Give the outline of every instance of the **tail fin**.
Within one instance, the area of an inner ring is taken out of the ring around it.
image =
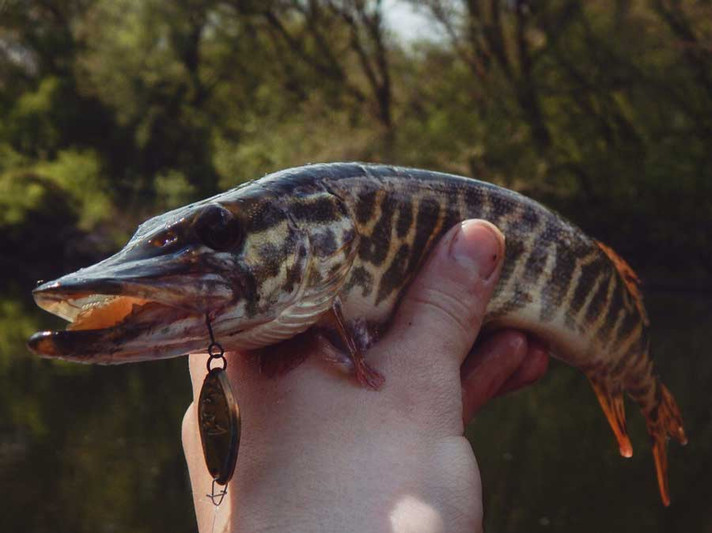
[[[648,432],[652,441],[654,458],[658,483],[662,500],[665,506],[670,505],[667,470],[667,441],[671,436],[684,445],[687,441],[684,431],[680,411],[671,393],[653,373],[646,340],[643,345],[635,366],[629,369],[632,374],[624,387],[630,395],[639,405],[646,420]],[[604,382],[597,382],[591,379],[595,391],[618,441],[621,455],[628,457],[633,454],[625,429],[625,420],[621,395]],[[621,277],[639,313],[644,331],[649,325],[640,287],[641,281],[628,263],[609,247],[598,241],[596,243],[611,261]]]
[[[658,483],[663,503],[667,507],[670,503],[667,470],[667,441],[671,436],[684,445],[688,443],[683,427],[682,418],[678,407],[672,394],[662,383],[658,383],[657,405],[652,409],[644,413],[646,419],[648,431],[651,437]]]
[[[673,437],[683,445],[687,443],[681,415],[675,399],[667,388],[650,372],[651,366],[648,361],[648,371],[642,385],[639,381],[634,387],[626,387],[630,395],[639,405],[646,420],[647,427],[652,443],[657,479],[662,501],[666,507],[670,504],[667,469],[668,469],[667,444],[669,438]],[[631,457],[634,452],[626,430],[625,415],[622,391],[603,377],[589,375],[589,380],[617,440],[622,457]]]

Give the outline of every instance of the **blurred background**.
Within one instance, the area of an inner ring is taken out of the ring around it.
[[[0,530],[37,532],[195,531],[190,489],[180,446],[180,422],[190,398],[186,359],[107,368],[49,362],[30,356],[24,342],[33,331],[59,326],[59,321],[35,309],[29,293],[35,284],[96,261],[118,249],[144,218],[282,168],[312,162],[347,160],[386,162],[463,174],[517,189],[555,208],[626,257],[643,279],[653,327],[653,352],[660,375],[679,399],[691,444],[670,449],[672,507],[663,509],[658,497],[650,448],[641,416],[627,404],[635,455],[629,461],[618,457],[615,441],[582,374],[557,363],[539,385],[490,404],[469,430],[483,473],[488,532],[712,531],[712,360],[707,342],[712,326],[712,3],[708,0],[437,0],[410,2],[403,0],[0,0]]]

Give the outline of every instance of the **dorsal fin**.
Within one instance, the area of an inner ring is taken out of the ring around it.
[[[629,293],[632,297],[639,312],[646,326],[649,325],[647,314],[643,302],[643,298],[641,290],[641,280],[631,266],[611,248],[599,241],[595,241],[599,247],[611,261],[621,276],[627,288]]]

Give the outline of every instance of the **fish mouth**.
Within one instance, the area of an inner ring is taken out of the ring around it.
[[[33,295],[38,306],[68,321],[66,330],[36,332],[28,341],[28,348],[39,356],[89,363],[110,364],[166,358],[205,350],[207,335],[204,313],[195,307],[172,305],[152,297],[153,290],[147,290],[146,286],[108,280],[85,283],[64,283],[60,280],[42,285],[34,290]],[[170,294],[165,299],[171,300]]]

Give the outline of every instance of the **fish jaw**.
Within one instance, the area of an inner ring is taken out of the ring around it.
[[[177,310],[149,303],[141,311],[133,313],[132,320],[127,320],[110,327],[95,329],[36,332],[28,341],[29,350],[43,357],[83,363],[100,364],[114,364],[143,361],[181,356],[189,353],[205,351],[207,333],[204,317],[197,315],[184,315]]]
[[[89,363],[110,364],[172,357],[203,350],[207,344],[206,313],[216,318],[240,300],[239,284],[215,271],[202,272],[200,255],[183,253],[140,260],[129,260],[120,252],[107,260],[37,287],[32,293],[38,306],[68,321],[67,329],[63,331],[44,331],[36,333],[29,339],[28,348],[39,356]]]

